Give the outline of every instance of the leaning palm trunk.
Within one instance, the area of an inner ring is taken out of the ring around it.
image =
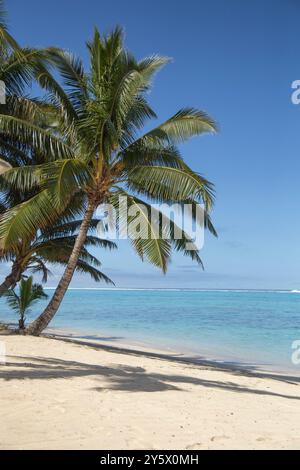
[[[22,274],[22,269],[19,264],[19,263],[15,262],[12,267],[12,269],[9,275],[5,278],[4,282],[0,285],[0,297],[2,297],[8,289],[14,289],[19,281],[20,281]]]
[[[44,311],[26,330],[26,334],[37,336],[46,328],[55,315],[62,301],[72,279],[82,249],[86,239],[89,228],[95,209],[95,202],[89,202],[88,206],[83,219],[78,235],[77,235],[73,250],[63,275],[60,281],[50,302]]]

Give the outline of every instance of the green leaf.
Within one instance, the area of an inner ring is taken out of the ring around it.
[[[158,201],[166,201],[170,202],[183,201],[187,199],[191,199],[195,201],[204,202],[208,209],[213,205],[214,197],[213,185],[203,177],[187,169],[176,168],[160,166],[138,166],[129,171],[126,183],[130,189]]]
[[[32,145],[31,147],[42,153],[47,153],[49,161],[50,160],[69,158],[73,158],[73,150],[59,138],[47,130],[42,129],[42,128],[27,121],[11,116],[0,114],[0,130],[5,133],[9,134],[14,139],[20,139],[23,143]]]

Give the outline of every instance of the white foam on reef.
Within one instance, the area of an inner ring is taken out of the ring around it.
[[[144,291],[167,292],[203,292],[212,293],[216,292],[225,293],[283,293],[287,294],[292,293],[300,293],[300,290],[283,290],[261,289],[221,289],[181,288],[142,288],[110,287],[72,287],[67,289],[70,291],[131,291]],[[54,290],[57,288],[48,286],[50,287],[44,287],[44,290]]]

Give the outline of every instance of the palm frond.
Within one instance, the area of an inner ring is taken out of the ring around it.
[[[171,248],[169,241],[160,238],[156,230],[151,221],[151,216],[146,207],[138,202],[136,198],[128,194],[123,190],[120,189],[112,194],[109,201],[113,206],[119,209],[118,218],[119,225],[123,221],[127,222],[129,228],[137,227],[138,236],[133,236],[133,232],[128,234],[132,244],[140,258],[143,260],[147,259],[150,263],[159,268],[165,273],[167,270],[168,263],[170,258]],[[127,216],[127,211],[122,214],[122,206],[120,209],[118,198],[120,194],[127,197],[129,212],[132,208],[134,214]],[[121,233],[124,229],[121,225],[120,227]]]
[[[160,165],[178,168],[185,168],[183,160],[177,147],[168,144],[164,144],[156,142],[137,142],[135,146],[134,144],[118,154],[118,162],[123,163],[125,171],[128,171],[128,169],[140,166],[158,166]]]
[[[70,116],[77,120],[84,107],[89,98],[87,79],[84,69],[83,64],[80,59],[65,51],[57,49],[53,49],[50,53],[51,58],[55,64],[63,80],[64,88],[64,94],[62,90],[56,86],[52,76],[47,76],[44,74],[43,78],[46,82],[48,90],[54,90],[55,95],[69,112]]]
[[[21,238],[22,239],[27,240],[33,238],[34,234],[42,227],[44,227],[50,224],[56,219],[57,219],[68,203],[67,199],[63,203],[53,190],[45,189],[30,199],[10,209],[1,217],[0,224],[0,230],[1,248],[5,250],[10,249],[17,249]]]
[[[73,235],[77,233],[82,223],[81,219],[77,220],[73,220],[66,222],[60,220],[52,225],[42,230],[41,235],[37,238],[37,242],[50,240],[61,237]],[[101,219],[93,218],[90,224],[89,233],[90,233],[96,230],[99,223]]]
[[[103,281],[107,284],[115,285],[113,281],[106,275],[105,274],[94,267],[90,265],[86,262],[80,259],[79,259],[77,263],[76,269],[77,271],[85,274],[89,274],[94,281],[99,282]]]
[[[51,273],[51,271],[49,270],[44,262],[40,257],[36,256],[31,256],[29,261],[25,269],[25,271],[30,270],[33,274],[37,273],[41,273],[42,275],[42,282],[45,283],[48,281],[48,278]]]
[[[172,117],[155,129],[147,134],[146,138],[163,140],[167,140],[173,142],[183,142],[191,137],[205,133],[213,133],[217,131],[217,125],[205,112],[197,110],[193,108],[185,108],[177,112],[173,117]]]
[[[130,207],[130,205],[134,204],[140,208],[145,208],[144,212],[147,216],[151,229],[147,230],[146,236],[149,238],[155,238],[162,244],[165,242],[168,249],[167,259],[169,259],[171,254],[171,246],[172,248],[195,261],[203,268],[203,263],[199,253],[199,249],[191,238],[191,235],[187,234],[182,227],[178,226],[174,221],[159,209],[136,197],[128,194],[124,190],[119,188],[113,196],[111,200],[112,204],[117,207],[117,201],[119,196],[126,196]],[[142,237],[132,241],[133,246],[138,254],[142,259],[147,258],[153,264],[158,265],[157,263],[150,260],[145,249],[147,245]],[[129,225],[132,221],[131,216],[127,221]],[[124,219],[125,214],[121,215]]]
[[[8,31],[6,19],[7,15],[3,0],[0,0],[0,43],[2,47],[8,46],[13,49],[17,49],[19,47],[18,44],[14,38],[10,35]]]
[[[126,183],[130,189],[157,201],[169,201],[167,202],[183,201],[187,199],[191,199],[197,201],[203,201],[208,209],[212,207],[214,199],[214,192],[213,185],[207,180],[201,176],[193,172],[186,169],[158,166],[138,166],[128,172]]]
[[[9,116],[4,114],[0,114],[0,130],[5,133],[6,133],[12,138],[16,140],[20,139],[23,143],[28,144],[33,148],[42,153],[47,153],[48,158],[53,160],[73,157],[73,150],[62,140],[49,131],[27,121],[13,116]]]
[[[48,60],[48,54],[47,50],[43,49],[24,48],[17,47],[12,52],[0,66],[0,79],[5,82],[7,94],[21,96],[27,86],[29,87],[37,72],[40,65]],[[1,35],[1,29],[0,31],[0,37]]]
[[[16,312],[19,313],[20,307],[20,299],[19,297],[13,289],[9,289],[5,291],[3,295],[6,299],[9,307]]]

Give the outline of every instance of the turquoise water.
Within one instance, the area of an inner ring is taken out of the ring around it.
[[[75,290],[69,290],[61,307],[51,326],[76,331],[83,335],[97,335],[111,342],[126,342],[134,341],[158,347],[196,355],[202,358],[214,359],[253,365],[269,365],[278,369],[293,370],[300,373],[300,366],[293,365],[291,358],[293,341],[300,340],[300,294],[287,292],[229,291],[163,290]],[[16,317],[1,299],[0,304],[0,320],[8,322],[16,322]],[[41,310],[42,302],[39,308],[35,307],[31,318]]]

